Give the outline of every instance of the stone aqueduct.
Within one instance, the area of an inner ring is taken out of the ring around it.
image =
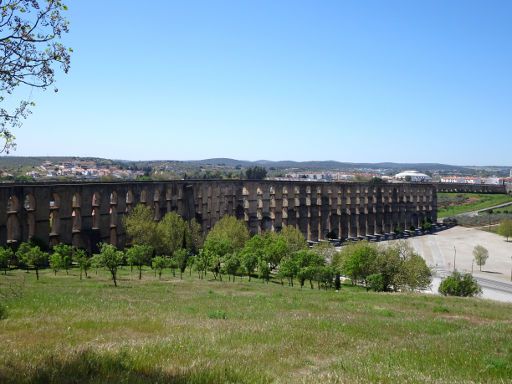
[[[411,183],[370,185],[362,183],[290,182],[278,181],[210,180],[178,180],[163,182],[74,183],[66,184],[53,183],[45,184],[8,184],[0,186],[0,244],[15,244],[35,237],[47,244],[65,243],[94,250],[99,241],[109,242],[123,248],[126,238],[122,223],[123,216],[139,203],[151,206],[155,213],[155,220],[160,219],[166,212],[175,211],[188,220],[196,218],[206,233],[223,215],[233,215],[245,221],[252,233],[270,230],[278,230],[286,225],[293,225],[300,229],[309,240],[317,240],[325,237],[328,232],[334,231],[339,238],[343,238],[390,232],[397,228],[408,229],[411,225],[417,227],[426,217],[436,221],[437,201],[435,186],[428,184],[415,184]]]

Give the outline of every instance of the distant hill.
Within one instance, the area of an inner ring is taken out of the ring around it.
[[[511,167],[497,166],[459,166],[436,163],[398,163],[390,162],[368,163],[341,162],[332,160],[322,161],[294,161],[288,160],[278,161],[260,160],[254,161],[240,160],[228,158],[215,158],[200,160],[179,161],[175,160],[155,160],[143,161],[117,160],[89,157],[58,156],[40,157],[0,156],[0,168],[6,168],[36,166],[48,161],[55,163],[81,160],[94,161],[99,165],[120,164],[130,164],[142,167],[149,166],[158,167],[171,164],[173,168],[185,168],[210,167],[245,168],[256,165],[263,166],[267,168],[309,170],[370,170],[368,171],[379,170],[397,171],[411,169],[422,171],[434,171],[452,173],[471,174],[479,170],[489,170],[499,173],[508,174]]]

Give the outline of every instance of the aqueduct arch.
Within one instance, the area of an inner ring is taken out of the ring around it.
[[[430,184],[414,184],[410,183],[370,185],[362,183],[339,183],[227,180],[177,180],[164,182],[75,183],[65,184],[54,183],[40,184],[0,185],[0,199],[5,202],[0,205],[0,244],[15,243],[36,237],[48,244],[62,242],[92,249],[101,241],[110,242],[122,247],[126,240],[121,219],[138,203],[143,203],[154,209],[156,221],[167,212],[176,211],[187,220],[196,219],[207,232],[223,215],[232,215],[244,220],[251,232],[276,231],[287,225],[295,226],[310,240],[322,239],[330,232],[342,238],[384,233],[420,225],[424,218],[436,219],[437,200],[435,188]]]

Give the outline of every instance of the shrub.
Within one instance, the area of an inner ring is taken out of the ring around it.
[[[367,289],[370,289],[374,291],[379,292],[385,291],[386,286],[384,282],[384,278],[382,274],[380,273],[376,273],[378,274],[372,274],[367,277]]]
[[[208,317],[211,319],[227,319],[227,314],[225,311],[221,310],[216,310],[208,312]]]
[[[439,287],[439,293],[445,296],[451,296],[472,297],[481,294],[481,288],[477,282],[470,273],[462,274],[458,272],[453,272],[450,276],[446,277],[441,283]]]

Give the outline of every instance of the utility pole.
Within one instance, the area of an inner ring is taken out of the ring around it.
[[[453,270],[455,273],[456,269],[456,248],[454,245],[454,253],[453,266]]]

